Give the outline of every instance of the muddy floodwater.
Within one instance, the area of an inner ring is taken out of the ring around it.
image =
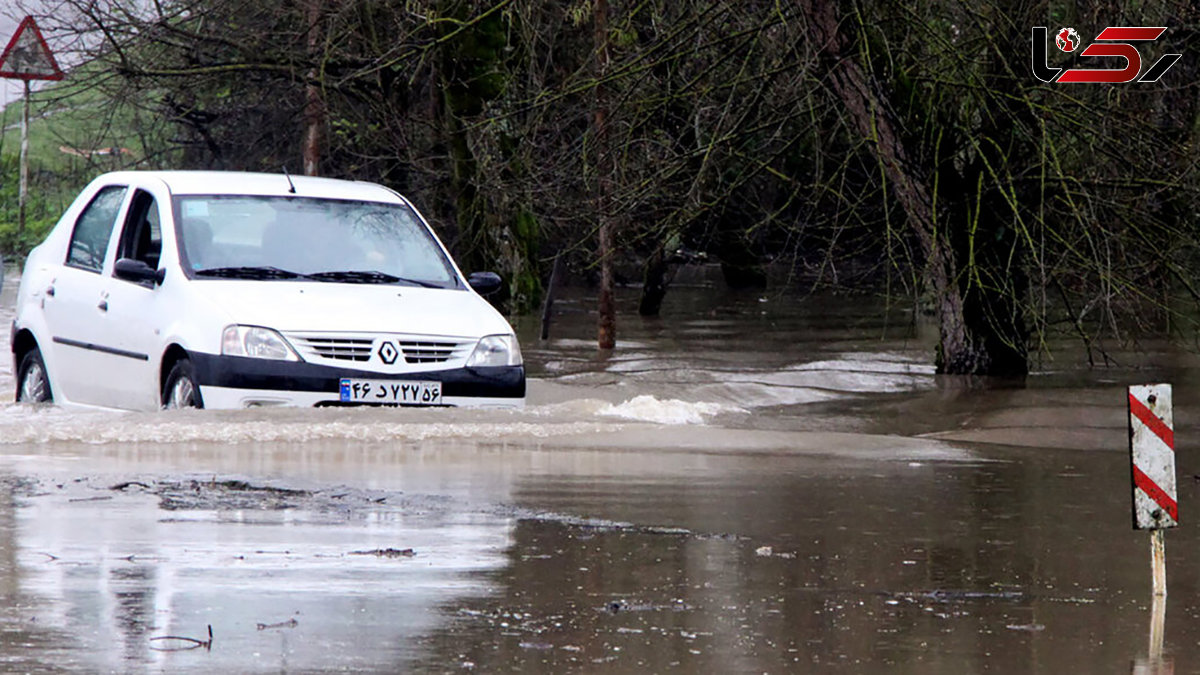
[[[670,293],[662,320],[638,319],[632,293],[623,296],[618,350],[604,357],[593,348],[594,301],[583,292],[560,299],[552,340],[540,342],[532,322],[519,328],[531,380],[526,410],[354,409],[85,413],[13,405],[8,336],[17,282],[11,270],[0,303],[0,672],[241,673],[390,672],[779,673],[783,672],[1050,673],[1199,672],[1200,660],[1200,546],[1195,414],[1200,397],[1200,358],[1164,341],[1109,346],[1113,366],[1091,369],[1080,347],[1063,342],[1024,386],[934,376],[931,341],[906,307],[871,298],[730,293],[698,276]],[[1131,530],[1125,385],[1162,380],[1174,383],[1181,527],[1167,533],[1168,591],[1163,660],[1149,660],[1151,582],[1148,534]]]

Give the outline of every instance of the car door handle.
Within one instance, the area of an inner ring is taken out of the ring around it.
[[[108,308],[108,304],[106,300],[101,300],[98,305],[98,308],[103,312],[107,312]]]

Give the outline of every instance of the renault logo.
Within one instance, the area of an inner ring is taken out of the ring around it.
[[[390,365],[394,364],[400,354],[399,350],[395,347],[391,341],[383,341],[378,351],[378,354],[380,358],[385,364]]]

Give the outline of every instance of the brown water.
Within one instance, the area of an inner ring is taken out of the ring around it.
[[[1148,535],[1130,530],[1124,385],[1164,378],[1175,383],[1182,527],[1169,532],[1165,668],[1191,673],[1200,650],[1199,542],[1190,516],[1197,489],[1193,416],[1200,387],[1195,356],[1154,342],[1113,352],[1120,366],[1092,371],[1077,348],[1062,346],[1023,387],[933,376],[930,345],[905,312],[872,299],[737,295],[699,286],[673,290],[662,321],[622,316],[620,346],[613,356],[598,356],[589,341],[595,323],[585,296],[561,301],[553,341],[538,343],[533,324],[519,329],[532,380],[526,411],[396,410],[264,410],[232,412],[78,413],[11,405],[11,363],[0,364],[0,672],[766,672],[1144,672],[1149,669],[1150,579]],[[10,321],[14,282],[0,295],[0,324]]]

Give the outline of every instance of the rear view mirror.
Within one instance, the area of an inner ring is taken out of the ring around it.
[[[121,258],[114,264],[114,275],[118,278],[139,283],[149,281],[161,284],[165,276],[165,270],[156,270],[143,261],[127,258]]]
[[[467,280],[470,286],[478,293],[485,296],[495,292],[500,288],[502,281],[500,277],[496,273],[490,272],[474,272],[469,275]]]

